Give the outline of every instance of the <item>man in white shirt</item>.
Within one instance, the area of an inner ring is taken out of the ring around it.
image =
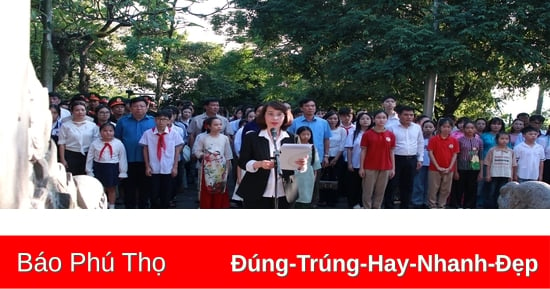
[[[408,209],[413,188],[414,178],[417,172],[422,166],[424,154],[424,140],[422,130],[420,126],[413,122],[414,116],[414,108],[406,106],[399,106],[397,111],[399,122],[386,128],[394,133],[396,140],[396,146],[394,150],[395,162],[395,176],[388,184],[385,196],[385,202],[386,208],[393,208],[393,196],[399,188],[400,209]]]

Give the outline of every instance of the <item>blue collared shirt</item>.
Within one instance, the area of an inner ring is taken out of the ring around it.
[[[330,127],[328,123],[325,119],[316,116],[309,122],[304,116],[300,116],[293,121],[291,125],[287,130],[295,135],[299,127],[306,126],[312,130],[313,134],[313,143],[318,153],[320,161],[322,160],[325,154],[324,147],[324,140],[329,139],[332,135]]]
[[[144,162],[143,152],[143,148],[139,145],[139,141],[145,131],[154,127],[155,127],[155,122],[152,116],[147,115],[142,119],[138,121],[130,114],[119,119],[115,128],[115,137],[121,140],[126,150],[128,162]]]

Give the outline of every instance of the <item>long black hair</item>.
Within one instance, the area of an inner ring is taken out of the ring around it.
[[[355,129],[353,133],[353,143],[361,131],[360,119],[365,115],[367,115],[370,119],[371,122],[369,126],[365,131],[373,127],[374,126],[374,122],[373,117],[372,115],[366,112],[361,112],[357,115],[356,120],[356,124]]]
[[[311,165],[313,166],[315,159],[318,157],[317,154],[314,144],[313,139],[313,133],[310,127],[306,126],[302,126],[298,128],[296,132],[296,138],[299,138],[299,136],[301,133],[305,131],[309,131],[311,136],[308,142],[310,144],[312,144],[312,152]]]

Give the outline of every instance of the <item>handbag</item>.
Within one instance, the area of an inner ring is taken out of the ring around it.
[[[295,202],[298,198],[298,186],[295,175],[291,175],[286,178],[283,178],[283,186],[287,202],[291,203]]]

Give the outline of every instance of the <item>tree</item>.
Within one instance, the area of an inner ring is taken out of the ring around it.
[[[269,68],[262,58],[253,54],[253,50],[246,48],[230,51],[223,54],[220,45],[212,47],[205,44],[192,44],[181,47],[187,52],[178,63],[181,70],[175,70],[170,79],[174,86],[169,90],[178,98],[186,98],[197,101],[209,97],[219,98],[225,106],[230,109],[242,104],[257,104],[264,100],[262,93],[271,75]],[[190,63],[184,63],[187,58]]]
[[[143,35],[150,36],[157,33],[158,39],[163,38],[161,42],[167,46],[162,48],[161,66],[169,65],[170,53],[172,47],[169,42],[176,36],[175,30],[184,26],[193,24],[186,20],[182,15],[190,15],[205,16],[201,14],[195,14],[190,11],[190,7],[199,0],[180,1],[174,0],[138,0],[134,1],[126,0],[115,1],[109,0],[86,0],[82,1],[62,0],[52,0],[53,12],[53,20],[51,26],[51,32],[52,46],[55,53],[55,61],[52,65],[55,69],[52,87],[55,90],[62,84],[78,75],[77,84],[74,88],[68,83],[69,88],[82,92],[87,92],[93,83],[90,78],[96,68],[105,65],[97,60],[106,54],[117,53],[121,48],[115,46],[117,34],[132,34],[136,37]],[[49,13],[40,0],[32,0],[33,18],[31,22],[33,31],[32,50],[37,51],[42,40],[35,35],[41,35],[44,28],[41,23],[41,16]],[[32,51],[31,56],[38,71],[49,71],[48,64],[40,65],[40,55]],[[164,67],[159,67],[156,72],[160,72],[157,79],[156,91],[159,96],[164,79]]]
[[[173,61],[171,66],[171,70],[168,76],[168,82],[171,86],[166,89],[167,94],[171,95],[171,101],[186,99],[192,100],[197,102],[205,96],[213,96],[208,90],[209,86],[202,89],[199,88],[198,81],[210,75],[211,67],[223,57],[223,50],[221,46],[210,43],[189,43],[187,42],[177,46],[173,53]]]
[[[480,114],[499,103],[491,97],[491,89],[495,87],[527,88],[537,80],[548,76],[548,42],[550,38],[547,27],[550,22],[550,4],[537,1],[474,0],[464,1],[445,1],[439,5],[435,21],[438,25],[437,33],[433,28],[434,18],[431,1],[415,1],[411,4],[400,1],[362,0],[336,1],[277,0],[263,1],[235,0],[237,8],[244,9],[227,16],[218,16],[213,23],[219,28],[228,23],[235,25],[234,33],[244,33],[276,63],[286,63],[288,74],[298,74],[310,83],[312,92],[323,102],[344,99],[357,103],[377,103],[379,98],[386,94],[397,94],[402,102],[421,107],[425,76],[436,71],[439,76],[436,110],[438,115],[454,114],[466,103],[475,103],[476,112],[468,110],[468,114]]]

